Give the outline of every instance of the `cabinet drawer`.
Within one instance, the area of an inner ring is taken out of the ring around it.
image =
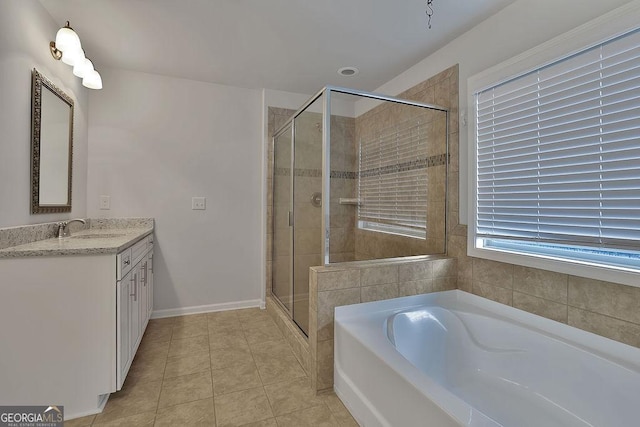
[[[131,248],[128,248],[117,254],[116,259],[116,268],[117,280],[120,280],[129,272],[133,265],[133,260],[132,255]]]
[[[152,234],[140,240],[130,247],[118,253],[116,258],[117,266],[117,280],[121,280],[131,269],[134,266],[140,261],[147,252],[153,248],[153,234]]]
[[[131,248],[131,253],[132,263],[135,264],[138,262],[147,251],[148,241],[147,237],[146,237],[134,244]]]

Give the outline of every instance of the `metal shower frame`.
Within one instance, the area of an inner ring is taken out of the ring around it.
[[[445,189],[448,195],[449,141],[449,112],[447,108],[432,104],[423,103],[375,93],[335,86],[325,86],[301,106],[283,125],[278,128],[271,139],[272,157],[272,170],[275,170],[275,139],[287,130],[287,126],[291,126],[292,149],[291,156],[291,180],[294,181],[295,139],[295,119],[301,114],[312,104],[324,95],[322,109],[322,218],[321,229],[323,233],[321,254],[323,266],[329,265],[330,201],[330,164],[331,96],[332,92],[350,95],[382,101],[386,101],[404,105],[414,106],[444,112],[446,116],[446,166]],[[290,206],[294,206],[294,187],[292,182]],[[290,247],[290,254],[293,259],[293,242],[291,238]],[[445,225],[447,222],[447,206],[445,206]],[[446,251],[446,238],[447,234],[445,229],[445,253]],[[445,202],[448,206],[448,198]],[[292,219],[289,224],[292,225]]]

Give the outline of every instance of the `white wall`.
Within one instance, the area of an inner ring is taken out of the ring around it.
[[[46,222],[75,217],[84,217],[86,213],[87,135],[88,89],[83,88],[80,80],[72,74],[72,68],[61,62],[54,60],[49,51],[49,42],[55,39],[56,32],[65,23],[56,23],[38,1],[0,1],[0,112],[0,198],[0,227]],[[31,120],[31,73],[33,68],[37,69],[57,86],[75,100],[72,204],[72,212],[68,214],[30,215]]]
[[[521,53],[622,5],[628,3],[628,0],[518,0],[393,79],[378,88],[376,92],[395,95],[415,85],[453,65],[459,63],[460,93],[460,113],[465,114],[470,108],[467,98],[467,79],[471,76]],[[460,119],[460,198],[459,202],[460,222],[466,224],[468,212],[468,178],[465,166],[468,160],[468,143],[467,130]],[[356,114],[360,115],[375,104],[368,102],[359,102],[356,106]],[[429,37],[426,29],[424,37]]]
[[[214,306],[209,309],[258,304],[264,281],[261,272],[261,185],[262,153],[261,114],[262,94],[258,91],[128,71],[102,70],[104,89],[90,95],[88,208],[89,216],[125,217],[130,216],[150,216],[156,218],[155,287],[154,310],[173,310],[199,306]],[[207,211],[191,210],[191,199],[194,195],[207,197]],[[99,195],[111,195],[111,210],[99,210]],[[160,314],[178,314],[179,310],[165,312]]]

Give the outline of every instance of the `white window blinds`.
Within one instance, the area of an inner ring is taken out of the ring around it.
[[[491,88],[476,93],[477,143],[477,186],[476,237],[573,244],[595,247],[640,249],[640,32],[635,31]]]
[[[399,124],[360,140],[359,149],[359,170],[358,193],[359,198],[358,223],[359,228],[423,238],[426,238],[427,194],[427,128],[422,119],[413,119]]]

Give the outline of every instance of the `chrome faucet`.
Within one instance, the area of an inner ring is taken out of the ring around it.
[[[59,238],[69,237],[71,234],[68,225],[74,222],[81,222],[81,223],[86,225],[86,221],[83,219],[71,219],[73,220],[66,221],[62,221],[58,223],[57,224],[58,227],[57,236]]]

